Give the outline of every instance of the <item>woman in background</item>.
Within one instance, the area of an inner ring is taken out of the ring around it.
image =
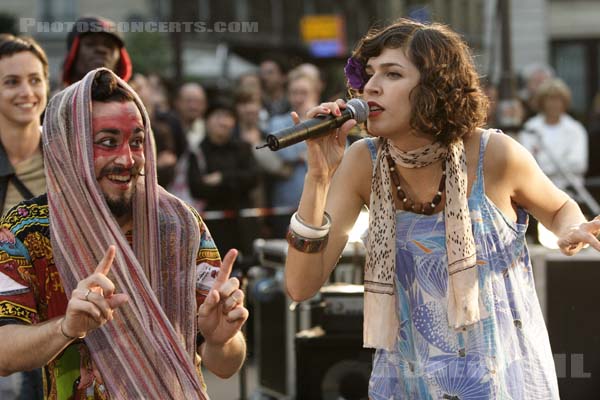
[[[33,38],[18,37],[8,34],[0,34],[0,209],[3,214],[19,202],[46,192],[46,184],[41,146],[41,116],[46,106],[49,86],[48,75],[48,61],[45,52]],[[20,373],[22,379],[20,392],[15,388],[11,389],[19,398],[36,400],[43,398],[41,369]],[[4,392],[2,398],[9,397]],[[6,382],[12,378],[3,378]]]
[[[530,151],[538,163],[543,172],[552,180],[555,185],[564,190],[574,183],[569,180],[576,180],[578,184],[583,184],[584,178],[588,165],[588,135],[582,124],[567,114],[571,101],[571,91],[562,79],[552,78],[543,82],[539,87],[534,96],[534,102],[539,113],[525,122],[520,138],[521,144]]]
[[[41,133],[40,118],[46,106],[48,91],[48,63],[46,55],[40,46],[32,39],[3,34],[0,38],[0,205],[3,213],[21,201],[46,192],[43,161],[40,143]]]

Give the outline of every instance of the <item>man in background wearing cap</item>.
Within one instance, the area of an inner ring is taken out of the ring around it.
[[[115,23],[105,18],[92,16],[78,19],[67,37],[67,54],[63,66],[63,83],[67,86],[80,80],[87,72],[100,67],[104,67],[110,69],[126,82],[131,78],[132,66],[130,58],[125,48],[122,33],[118,31]]]

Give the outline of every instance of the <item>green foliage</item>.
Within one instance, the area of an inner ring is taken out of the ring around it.
[[[127,34],[125,41],[127,50],[131,56],[134,72],[138,72],[144,74],[153,73],[157,73],[164,76],[171,74],[169,70],[173,64],[173,57],[169,40],[169,36],[167,33],[155,32],[131,32]]]

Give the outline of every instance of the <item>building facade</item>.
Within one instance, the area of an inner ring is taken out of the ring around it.
[[[173,68],[161,72],[181,78],[194,78],[228,82],[237,75],[257,64],[265,54],[280,53],[291,65],[309,60],[326,69],[338,70],[357,40],[371,26],[388,22],[402,16],[447,23],[462,34],[474,49],[475,59],[482,74],[497,82],[500,71],[501,48],[498,0],[384,0],[372,2],[357,0],[194,0],[3,0],[1,13],[15,16],[19,25],[26,18],[49,22],[74,21],[79,15],[96,14],[121,22],[144,21],[202,23],[205,29],[200,32],[161,32],[169,36],[169,51],[173,53]],[[517,74],[530,63],[546,63],[551,65],[573,90],[573,108],[578,115],[584,115],[600,87],[600,0],[512,0],[510,8],[513,70]],[[34,31],[23,32],[34,36],[42,43],[50,58],[52,77],[57,78],[65,52],[65,32]],[[247,22],[253,30],[245,32],[228,24],[232,22]],[[331,38],[331,23],[339,23],[339,35]],[[322,35],[326,42],[314,44],[311,39]],[[220,23],[226,28],[209,30]]]

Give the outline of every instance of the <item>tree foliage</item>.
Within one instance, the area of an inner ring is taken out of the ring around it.
[[[170,46],[168,34],[157,32],[129,32],[126,37],[126,47],[131,57],[134,71],[144,74],[153,73],[157,73],[163,76],[167,75],[171,75],[172,61],[173,57]]]

